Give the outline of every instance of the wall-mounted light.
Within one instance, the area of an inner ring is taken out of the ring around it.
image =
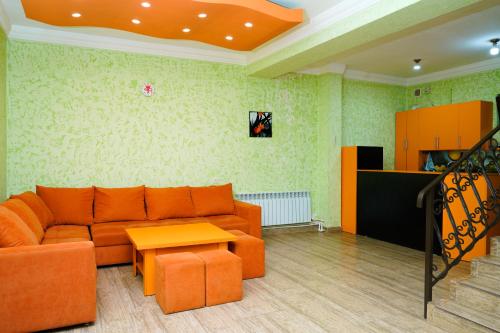
[[[492,44],[492,46],[489,51],[490,55],[495,56],[499,54],[500,52],[500,50],[498,44],[500,41],[499,37],[494,39],[491,39],[490,41]]]
[[[414,61],[413,70],[417,71],[421,70],[421,67],[420,63],[422,59],[414,59]]]

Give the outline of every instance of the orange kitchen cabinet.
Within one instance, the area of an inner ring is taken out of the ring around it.
[[[395,161],[395,170],[419,170],[419,118],[419,114],[418,110],[411,110],[413,111],[399,112],[396,113],[396,138]]]
[[[458,131],[458,109],[452,105],[441,106],[428,108],[418,109],[419,115],[419,124],[420,134],[419,149],[423,151],[436,150],[449,150],[458,149],[457,145]]]
[[[456,105],[458,112],[458,135],[457,140],[458,148],[462,150],[468,150],[490,131],[492,129],[493,111],[493,103],[484,101],[472,101],[474,102],[461,103]]]

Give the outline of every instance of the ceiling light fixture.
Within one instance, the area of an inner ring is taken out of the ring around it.
[[[197,15],[199,16],[198,17],[203,19],[208,17],[209,16],[205,13],[201,13]]]
[[[489,51],[490,55],[495,56],[499,54],[500,52],[500,50],[498,44],[500,41],[500,39],[498,38],[495,38],[490,40],[491,44],[492,42],[492,46]]]
[[[253,23],[251,22],[247,22],[243,25],[248,28],[252,28],[253,27]]]
[[[151,3],[147,2],[143,2],[142,1],[141,6],[145,8],[149,8],[151,7]]]
[[[185,33],[189,33],[191,30],[192,29],[185,27],[187,28],[183,28],[182,31]]]
[[[140,24],[142,22],[138,19],[132,19],[131,22],[136,25]]]
[[[81,16],[81,14],[77,12],[75,12],[70,15],[74,18],[80,18]]]
[[[414,59],[414,63],[415,63],[413,66],[413,70],[418,71],[422,68],[421,67],[420,63],[422,59]]]
[[[233,36],[229,35],[228,34],[225,38],[226,40],[231,41],[234,39]]]

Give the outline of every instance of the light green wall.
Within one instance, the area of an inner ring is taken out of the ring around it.
[[[317,198],[313,202],[316,207],[317,218],[323,221],[327,222],[328,226],[340,226],[340,195],[341,181],[340,177],[341,163],[342,115],[342,76],[338,74],[326,74],[319,77],[318,86],[318,131],[316,185]]]
[[[408,87],[406,91],[406,107],[410,109],[415,106],[421,107],[434,106],[453,103],[457,103],[474,100],[481,100],[494,101],[496,95],[500,93],[500,69],[478,73],[450,79],[444,80]],[[417,88],[422,88],[422,92],[430,88],[430,93],[425,93],[420,97],[414,97],[414,91]]]
[[[6,179],[7,181],[6,172],[6,147],[6,123],[7,101],[6,86],[7,74],[6,70],[7,54],[7,39],[5,34],[0,27],[0,200],[4,199],[6,195]]]
[[[405,110],[405,87],[346,79],[343,83],[342,107],[343,111],[342,124],[342,146],[382,146],[384,149],[384,169],[394,169],[395,125],[395,112]]]
[[[9,44],[9,66],[8,167],[8,192],[13,193],[33,188],[35,184],[66,186],[128,186],[138,184],[160,186],[233,182],[236,192],[314,190],[315,154],[317,139],[316,123],[317,77],[305,75],[291,75],[275,80],[249,78],[243,67],[188,60],[11,40]],[[250,110],[273,111],[273,139],[248,138],[248,114]],[[153,82],[157,95],[149,98],[143,96],[141,90],[143,82]]]

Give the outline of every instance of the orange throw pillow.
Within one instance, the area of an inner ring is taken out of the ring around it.
[[[105,188],[95,187],[94,214],[94,222],[127,221],[137,221],[146,219],[145,206],[145,186],[138,186],[140,187],[122,188]]]
[[[197,187],[191,187],[191,195],[197,216],[226,215],[234,214],[235,210],[234,201],[232,191],[232,185],[230,182],[229,184],[217,186]]]
[[[46,230],[48,226],[54,222],[54,217],[52,213],[43,200],[39,197],[33,192],[28,191],[18,195],[12,195],[11,198],[14,199],[19,199],[26,203],[38,217],[43,228]]]
[[[88,225],[92,224],[93,216],[94,187],[82,188],[62,188],[46,187],[38,185],[36,187],[37,195],[41,198],[52,212],[54,216],[54,224],[59,225],[69,224],[74,225]]]
[[[165,188],[152,188],[146,187],[145,191],[145,195],[147,211],[148,220],[155,220],[173,218],[196,217],[195,209],[191,197],[190,187]]]
[[[36,245],[40,243],[38,243],[35,235],[29,228],[21,219],[19,216],[9,209],[3,206],[0,206],[0,248],[9,247],[29,245]]]
[[[1,204],[6,207],[20,217],[21,219],[29,228],[35,235],[39,244],[44,236],[44,231],[39,219],[29,206],[20,199],[9,199]]]

